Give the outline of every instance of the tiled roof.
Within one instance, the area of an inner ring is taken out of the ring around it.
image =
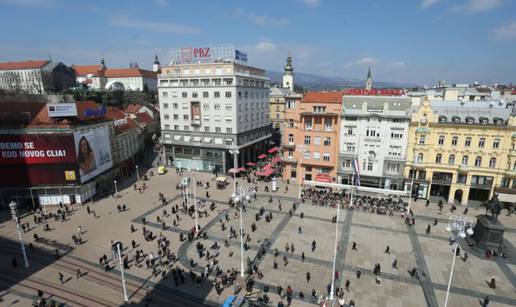
[[[0,63],[0,70],[10,70],[29,69],[36,69],[41,68],[48,64],[50,62],[47,60],[27,60],[29,61],[11,62],[6,62]]]
[[[147,124],[153,121],[153,119],[148,113],[142,112],[144,113],[136,113],[135,115],[139,123],[142,123]]]
[[[103,76],[110,78],[115,78],[136,77],[157,78],[157,73],[147,70],[140,69],[134,68],[122,68],[118,69],[107,69],[103,72]]]
[[[133,103],[134,104],[129,104],[125,109],[126,112],[131,113],[137,113],[143,106],[141,104]]]
[[[310,102],[331,103],[342,103],[342,98],[343,92],[341,91],[335,91],[333,92],[310,92],[306,93],[303,97],[302,102]]]
[[[103,70],[103,66],[101,65],[72,65],[72,68],[75,72],[76,76],[79,76],[91,74],[96,74],[102,71]]]

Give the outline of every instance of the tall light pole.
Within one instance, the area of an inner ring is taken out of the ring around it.
[[[334,300],[334,290],[336,264],[337,251],[338,241],[339,220],[340,212],[340,204],[341,203],[337,202],[337,209],[336,226],[335,235],[334,252],[333,265],[332,274],[332,278],[330,296],[330,300]]]
[[[188,190],[188,185],[189,185],[188,181],[192,181],[189,183],[193,185],[193,196],[195,220],[195,230],[194,232],[196,235],[199,229],[198,220],[197,204],[196,197],[196,184],[197,184],[195,176],[194,170],[189,169],[188,170],[191,174],[191,178],[192,180],[187,179],[187,180],[183,182],[184,188],[185,186],[186,196],[186,201],[188,206],[190,195],[189,197]],[[195,169],[196,172],[198,170],[196,169]],[[186,177],[184,178],[188,178],[190,177]]]
[[[452,232],[453,250],[453,255],[452,266],[450,271],[449,280],[448,282],[444,307],[447,307],[452,278],[453,276],[454,266],[457,253],[457,249],[459,246],[459,238],[465,238],[469,235],[473,235],[472,223],[474,222],[470,218],[464,215],[456,215],[450,217],[446,229],[448,232]]]
[[[230,148],[229,153],[233,155],[234,160],[234,164],[233,169],[234,170],[233,175],[234,182],[233,183],[233,193],[237,192],[236,191],[236,171],[238,167],[238,157],[239,151],[236,145],[232,145],[231,150]]]
[[[241,274],[240,272],[241,277],[244,277],[245,268],[244,267],[244,252],[243,233],[244,235],[243,226],[243,206],[245,202],[250,200],[251,190],[243,186],[236,189],[232,195],[232,198],[236,206],[239,205],[240,217],[240,238],[241,260]]]
[[[412,174],[410,191],[409,196],[407,211],[408,215],[410,213],[410,209],[411,205],[412,195],[414,184],[415,177],[416,171],[416,160],[415,153],[414,151],[414,156],[412,170],[413,174]],[[418,191],[415,192],[418,193]]]
[[[115,193],[115,197],[118,197],[117,181],[117,180],[112,181],[114,182]]]
[[[11,201],[9,205],[13,219],[15,220],[16,226],[17,231],[19,239],[24,260],[25,266],[27,269],[29,266],[29,264],[25,249],[24,243],[21,234],[21,230],[20,230],[17,206],[16,202],[12,201]]]
[[[116,241],[118,242],[113,243],[112,248],[114,244],[115,245],[116,245],[117,252],[119,260],[121,276],[123,286],[123,290],[124,300],[126,303],[129,301],[127,293],[126,283],[125,279],[124,272],[123,264],[121,256],[121,247],[122,243],[120,241]]]
[[[139,167],[138,165],[135,166],[136,172],[137,181],[139,181],[139,177],[140,179],[139,174],[139,169],[138,171]]]

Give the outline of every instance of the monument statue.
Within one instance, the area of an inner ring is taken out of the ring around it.
[[[495,193],[491,199],[486,202],[486,211],[485,215],[478,215],[473,237],[476,241],[476,245],[484,249],[491,249],[499,251],[502,251],[503,247],[503,235],[506,228],[498,221],[498,217],[502,209],[502,204],[499,200],[497,195]]]
[[[486,202],[486,216],[487,216],[489,212],[491,214],[491,218],[495,221],[497,221],[499,215],[502,209],[502,205],[498,199],[497,194],[494,194],[490,200]]]

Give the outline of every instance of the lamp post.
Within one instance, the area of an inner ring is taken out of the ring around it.
[[[117,181],[117,180],[112,181],[114,182],[115,193],[115,197],[118,197]]]
[[[241,274],[240,272],[241,277],[244,277],[245,268],[244,267],[244,254],[243,231],[243,206],[245,201],[249,201],[251,198],[250,193],[251,195],[251,189],[247,189],[246,187],[242,186],[240,188],[236,189],[232,195],[232,198],[235,204],[235,205],[239,205],[240,217],[240,238],[241,260]]]
[[[121,247],[122,243],[120,241],[116,241],[118,242],[113,243],[112,248],[115,247],[117,251],[118,257],[119,259],[121,276],[123,288],[124,301],[127,303],[129,301],[127,293],[126,283],[124,274],[124,270],[121,255]]]
[[[334,252],[333,265],[332,274],[332,278],[330,296],[330,300],[334,299],[335,280],[336,260],[337,254],[338,238],[339,222],[340,208],[340,204],[341,203],[337,202],[337,209],[336,226],[335,235]]]
[[[408,204],[407,211],[408,215],[410,213],[410,209],[411,205],[412,195],[414,183],[416,171],[415,163],[416,165],[415,151],[414,153],[413,166],[412,170],[413,174],[412,174],[410,190]],[[415,192],[418,193],[418,191]]]
[[[197,204],[196,197],[196,184],[197,184],[195,176],[194,170],[190,169],[187,170],[191,173],[191,179],[193,180],[187,180],[182,184],[185,186],[187,203],[189,202],[188,185],[188,181],[192,181],[189,183],[193,185],[193,197],[195,216],[195,232],[194,232],[196,235],[199,229],[198,220]],[[195,169],[196,172],[199,169]],[[188,178],[190,177],[186,177],[184,178]]]
[[[471,236],[473,233],[472,225],[473,221],[468,217],[464,215],[456,215],[450,217],[446,229],[448,232],[452,232],[453,250],[453,258],[447,288],[445,301],[444,306],[447,307],[452,278],[453,276],[454,266],[456,258],[457,250],[459,246],[458,238],[465,238],[469,235]]]
[[[137,181],[139,181],[139,170],[138,172],[139,166],[137,165],[135,166],[136,172]]]
[[[12,218],[15,220],[16,226],[17,231],[19,239],[24,260],[25,266],[27,269],[29,266],[29,264],[25,249],[24,243],[21,234],[21,230],[20,230],[17,206],[16,202],[12,201],[11,201],[9,205],[9,207],[11,211]]]
[[[234,170],[233,175],[234,182],[233,183],[233,193],[235,193],[236,189],[236,171],[238,167],[238,157],[239,151],[236,145],[232,145],[231,150],[230,148],[229,153],[233,155],[234,160],[234,164],[233,169]]]

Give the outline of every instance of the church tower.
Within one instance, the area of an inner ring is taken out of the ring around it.
[[[365,85],[365,89],[367,90],[371,90],[372,88],[372,82],[371,71],[370,66],[368,71],[367,78]]]
[[[294,77],[293,72],[294,70],[292,64],[292,58],[290,54],[288,55],[286,64],[284,68],[283,83],[283,88],[288,88],[293,91],[294,91]]]
[[[160,72],[160,62],[159,62],[157,54],[156,53],[155,58],[153,65],[153,72]]]

